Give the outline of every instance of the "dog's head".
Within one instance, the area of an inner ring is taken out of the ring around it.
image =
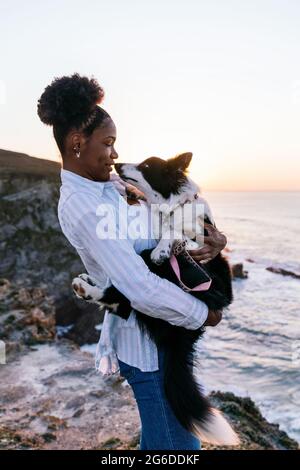
[[[148,202],[153,203],[160,203],[170,199],[173,196],[180,195],[189,184],[189,179],[187,175],[187,170],[192,158],[192,152],[180,154],[167,160],[156,157],[152,157],[148,158],[139,164],[119,163],[115,163],[115,169],[121,178],[135,186],[145,194]]]

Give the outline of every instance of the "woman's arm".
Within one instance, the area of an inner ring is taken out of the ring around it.
[[[85,215],[76,229],[77,235],[94,259],[105,272],[115,287],[129,299],[133,308],[153,317],[161,318],[176,326],[182,326],[189,329],[196,329],[203,325],[208,316],[208,310],[206,305],[183,291],[174,284],[152,273],[142,259],[136,252],[128,239],[99,239],[96,233],[96,226],[99,220],[93,212]]]
[[[131,242],[126,238],[99,238],[96,231],[99,220],[96,214],[96,209],[100,201],[92,195],[84,198],[84,212],[82,208],[83,202],[81,194],[77,193],[69,199],[64,211],[68,219],[68,223],[82,248],[88,250],[90,255],[99,265],[99,269],[103,269],[115,287],[129,299],[133,308],[150,316],[163,319],[171,324],[193,330],[201,327],[208,317],[208,308],[204,303],[183,291],[174,284],[152,273],[142,259],[135,251]]]

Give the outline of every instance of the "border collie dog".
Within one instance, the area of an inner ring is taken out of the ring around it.
[[[138,164],[115,164],[115,169],[122,179],[138,188],[146,196],[146,203],[157,208],[160,224],[156,223],[153,230],[156,239],[159,239],[158,245],[152,250],[144,250],[141,255],[150,270],[156,274],[176,284],[207,304],[210,309],[223,309],[233,301],[230,270],[227,260],[220,254],[206,264],[197,264],[186,251],[199,247],[197,240],[199,232],[205,233],[202,222],[212,223],[212,218],[205,200],[200,198],[205,207],[204,214],[195,221],[188,215],[181,227],[173,221],[181,217],[175,217],[177,211],[182,210],[186,204],[196,205],[199,188],[186,174],[192,157],[192,153],[184,153],[167,160],[151,157]],[[140,312],[135,312],[139,326],[143,331],[147,331],[156,344],[165,350],[164,385],[166,396],[175,415],[183,427],[204,441],[220,445],[238,445],[239,439],[221,412],[212,407],[193,375],[193,368],[195,361],[195,345],[205,331],[204,326],[194,330],[190,330],[172,325],[163,320],[146,315]],[[103,292],[89,276],[83,274],[73,280],[72,287],[77,296],[106,307],[113,313],[127,319],[132,309],[129,300],[111,284]],[[172,238],[162,236],[172,224]],[[170,262],[172,258],[176,265]]]

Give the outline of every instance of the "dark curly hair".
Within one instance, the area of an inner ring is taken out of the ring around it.
[[[76,73],[71,76],[64,76],[59,78],[55,78],[50,85],[46,87],[38,102],[37,111],[39,117],[43,123],[53,126],[53,134],[61,154],[63,154],[65,149],[64,147],[65,139],[69,131],[74,128],[83,131],[86,136],[90,136],[97,127],[101,127],[106,119],[111,117],[104,109],[97,105],[102,102],[104,95],[104,90],[101,88],[96,79],[93,78],[89,79]]]

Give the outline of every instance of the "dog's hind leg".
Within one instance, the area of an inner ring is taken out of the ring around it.
[[[105,289],[101,289],[97,284],[95,280],[90,276],[84,273],[73,279],[72,284],[72,288],[77,298],[93,303],[100,304],[105,292]]]
[[[102,289],[96,285],[96,281],[86,274],[81,274],[72,280],[72,287],[76,297],[91,303],[95,303],[102,307],[106,307],[111,312],[127,320],[132,309],[129,300],[112,285],[106,287]]]

